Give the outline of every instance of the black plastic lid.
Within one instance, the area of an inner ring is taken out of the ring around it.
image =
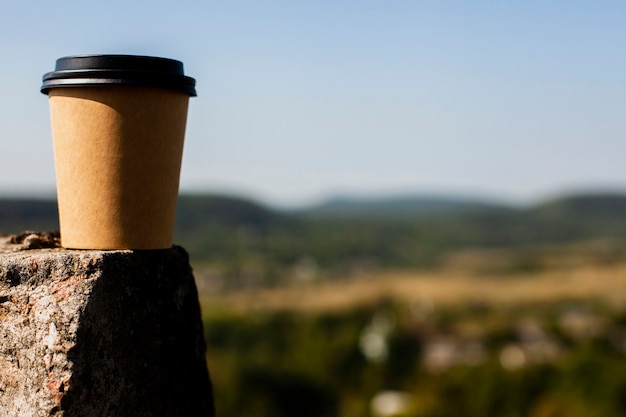
[[[49,89],[63,87],[77,87],[107,85],[121,85],[151,87],[170,89],[183,92],[196,97],[195,79],[184,75],[183,64],[179,61],[171,59],[156,57],[129,55],[79,55],[60,58],[56,61],[55,71],[47,73],[43,76],[42,93],[48,94]]]

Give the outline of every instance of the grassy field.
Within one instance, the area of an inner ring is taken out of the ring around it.
[[[426,300],[440,306],[452,306],[465,303],[485,303],[499,306],[540,302],[555,302],[566,299],[596,299],[615,306],[626,305],[626,262],[606,264],[591,264],[551,268],[539,271],[500,274],[494,273],[479,274],[472,268],[449,267],[430,271],[383,271],[348,280],[326,281],[318,283],[295,284],[286,286],[229,292],[206,292],[202,294],[203,307],[208,311],[215,309],[226,309],[243,313],[288,310],[294,311],[325,312],[352,309],[387,299],[403,303],[417,302]]]

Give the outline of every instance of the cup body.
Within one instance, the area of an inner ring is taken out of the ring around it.
[[[48,86],[45,92],[49,97],[57,187],[61,241],[63,247],[77,249],[164,249],[172,246],[177,198],[188,105],[190,94],[177,89],[118,83],[85,83],[85,85],[59,86]]]

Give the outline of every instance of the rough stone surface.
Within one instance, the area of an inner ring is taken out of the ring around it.
[[[212,390],[205,360],[205,347],[197,292],[186,252],[181,248],[151,251],[77,251],[58,248],[56,235],[27,233],[7,238],[4,245],[0,244],[0,415],[4,417],[81,417],[214,416]]]

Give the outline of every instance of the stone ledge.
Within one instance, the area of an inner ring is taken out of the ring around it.
[[[29,234],[21,240],[8,238],[7,243],[0,247],[0,408],[2,416],[83,417],[213,416],[212,392],[205,359],[205,346],[197,292],[186,252],[180,247],[154,251],[87,251],[66,250],[49,243],[45,249],[27,249],[38,246],[36,234]]]

